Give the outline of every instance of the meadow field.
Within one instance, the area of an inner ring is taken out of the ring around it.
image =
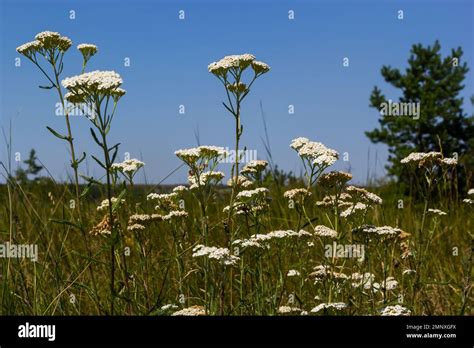
[[[222,84],[223,107],[236,123],[232,150],[212,144],[177,150],[167,155],[177,157],[188,172],[188,181],[174,186],[137,183],[133,181],[146,164],[147,158],[116,160],[120,144],[110,144],[115,113],[126,94],[121,76],[113,71],[88,71],[87,63],[98,51],[94,44],[82,44],[77,47],[83,57],[82,74],[70,77],[62,76],[64,55],[72,45],[70,38],[48,31],[37,34],[34,40],[18,47],[17,52],[39,68],[49,84],[42,87],[56,93],[66,112],[63,132],[49,127],[52,145],[62,141],[69,148],[70,182],[58,182],[44,167],[40,177],[32,175],[40,171],[33,155],[22,176],[12,170],[13,155],[7,129],[3,129],[8,161],[2,163],[3,183],[0,187],[0,238],[3,242],[0,285],[1,315],[472,315],[472,258],[474,190],[468,186],[473,173],[461,172],[457,157],[440,151],[410,152],[400,161],[406,183],[390,180],[354,185],[352,173],[331,169],[343,154],[331,144],[323,144],[316,139],[297,137],[288,144],[300,160],[303,170],[301,175],[282,172],[269,157],[244,162],[240,157],[242,132],[241,109],[254,84],[272,72],[269,65],[248,54],[227,56],[208,65],[209,76]],[[100,157],[81,154],[75,149],[74,128],[69,121],[68,107],[81,107],[90,122],[90,139],[102,153]],[[86,177],[81,170],[85,156],[91,157],[102,172],[102,177]],[[223,173],[219,167],[224,162],[232,164],[231,172]]]

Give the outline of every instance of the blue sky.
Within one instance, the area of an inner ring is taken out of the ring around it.
[[[243,107],[242,118],[244,129],[242,144],[257,151],[259,157],[265,160],[266,154],[261,139],[264,135],[259,103],[263,103],[274,160],[281,168],[299,173],[301,169],[297,156],[289,147],[290,140],[300,135],[319,141],[341,153],[348,152],[350,162],[339,161],[335,168],[351,169],[357,182],[364,182],[368,172],[382,176],[387,152],[383,145],[372,145],[363,133],[378,125],[378,112],[369,107],[369,96],[374,86],[378,86],[393,100],[399,95],[381,79],[380,69],[384,64],[405,69],[411,46],[416,43],[430,45],[439,38],[444,55],[460,45],[464,51],[464,60],[473,69],[473,1],[448,0],[286,1],[195,1],[105,1],[1,0],[0,107],[3,127],[13,118],[13,152],[20,152],[25,160],[30,149],[35,148],[39,157],[55,178],[65,180],[69,171],[67,145],[52,136],[46,129],[47,125],[59,131],[65,130],[65,119],[55,115],[56,93],[37,88],[46,81],[33,64],[23,58],[20,67],[15,67],[16,47],[32,39],[36,33],[45,30],[57,31],[71,38],[74,45],[66,55],[64,77],[80,74],[81,56],[74,46],[84,42],[97,44],[99,52],[89,63],[88,70],[114,70],[122,75],[127,95],[121,100],[110,135],[113,142],[121,142],[119,160],[127,153],[146,162],[145,175],[150,182],[159,182],[180,164],[173,153],[176,149],[196,146],[196,132],[201,143],[233,148],[233,119],[222,106],[225,95],[222,85],[207,70],[208,64],[229,54],[251,53],[271,66],[271,71],[256,82]],[[90,121],[77,115],[71,119],[78,152],[100,154],[89,134]],[[472,113],[469,97],[473,92],[472,70],[464,84],[465,112]],[[82,172],[97,176],[102,172],[90,158],[81,168]],[[170,176],[166,183],[184,182],[187,173],[184,169]],[[399,20],[396,14],[399,9],[404,10],[404,20]],[[288,10],[294,10],[295,20],[288,20]],[[179,10],[185,10],[185,20],[178,19]],[[293,115],[287,114],[290,103],[296,109]],[[349,67],[343,67],[343,57],[349,57]],[[185,105],[185,115],[178,113],[179,105]],[[130,67],[123,66],[125,57],[130,57]],[[75,10],[75,20],[69,18],[70,10]],[[2,161],[7,158],[2,145]],[[222,169],[228,172],[231,166],[223,165]]]

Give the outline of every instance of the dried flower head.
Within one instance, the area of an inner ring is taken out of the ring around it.
[[[264,171],[268,165],[268,162],[264,160],[253,160],[249,162],[242,168],[241,173],[244,174],[256,174],[260,173]]]
[[[98,235],[110,235],[112,232],[112,226],[111,222],[110,217],[109,215],[105,215],[101,221],[91,229],[90,234],[95,236]],[[116,228],[120,228],[120,225],[118,220],[115,215],[113,218],[114,220],[114,225]]]
[[[352,179],[352,174],[346,172],[340,171],[331,171],[331,172],[323,174],[320,176],[318,181],[321,186],[326,187],[341,186],[345,185],[348,181]]]

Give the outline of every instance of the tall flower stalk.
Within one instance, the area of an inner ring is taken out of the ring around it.
[[[126,92],[121,88],[122,80],[119,74],[112,71],[95,71],[64,79],[61,84],[70,91],[64,96],[70,103],[86,105],[92,113],[89,117],[94,127],[89,129],[94,140],[103,152],[103,162],[94,156],[93,159],[106,171],[106,184],[108,207],[107,230],[110,234],[110,261],[111,265],[110,276],[110,314],[114,315],[114,304],[116,295],[115,286],[115,270],[116,266],[115,251],[117,246],[121,240],[121,234],[115,223],[116,217],[115,211],[120,203],[124,192],[115,200],[112,199],[113,187],[112,178],[115,170],[112,166],[117,155],[119,143],[109,147],[107,139],[119,100]],[[127,275],[125,275],[125,283],[127,283]],[[94,131],[98,131],[99,135]]]
[[[76,155],[68,110],[60,83],[60,76],[64,69],[63,61],[65,53],[72,46],[72,42],[67,36],[61,36],[58,32],[45,31],[39,33],[35,36],[35,40],[24,44],[16,48],[17,52],[23,55],[36,65],[50,83],[50,86],[38,86],[43,89],[56,89],[64,114],[67,130],[67,135],[63,135],[49,127],[47,127],[51,133],[60,139],[65,140],[69,144],[71,159],[71,166],[74,172],[75,194],[77,207],[80,219],[82,215],[81,211],[78,166],[85,158],[85,153],[79,160]],[[48,74],[47,69],[43,67],[38,59],[41,55],[51,67],[52,75]],[[83,71],[85,68],[87,61],[83,62]],[[89,58],[95,53],[90,52]]]
[[[233,203],[236,194],[239,172],[239,163],[240,159],[239,148],[240,139],[243,132],[243,127],[241,123],[241,104],[250,91],[251,87],[257,78],[269,71],[270,67],[265,63],[255,60],[255,56],[247,53],[242,55],[234,55],[226,56],[217,62],[211,63],[208,67],[209,72],[215,75],[224,86],[226,92],[227,102],[223,102],[224,107],[229,111],[234,118],[235,122],[235,157],[232,169],[232,178],[236,178],[232,187],[232,189],[228,219],[228,223],[230,223]],[[253,75],[248,83],[244,83],[244,73],[249,67],[253,70]]]

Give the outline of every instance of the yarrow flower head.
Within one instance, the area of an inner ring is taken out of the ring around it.
[[[347,186],[346,191],[350,193],[352,197],[365,203],[370,205],[371,204],[377,204],[379,205],[383,203],[383,200],[377,195],[366,190],[366,189],[353,186]]]
[[[315,235],[320,237],[335,238],[337,237],[337,231],[334,230],[327,227],[323,225],[319,225],[314,228],[314,233]]]
[[[128,159],[130,160],[126,160],[121,163],[114,163],[111,165],[111,169],[122,173],[127,177],[131,179],[139,169],[145,165],[145,163],[136,159]]]
[[[292,269],[288,271],[287,276],[288,277],[293,277],[300,276],[300,272],[296,270]]]
[[[341,186],[345,185],[348,181],[352,179],[352,174],[346,172],[340,171],[331,171],[331,172],[323,174],[319,177],[318,183],[322,186],[326,188],[336,186]]]
[[[239,199],[256,199],[254,198],[265,196],[268,192],[269,190],[266,188],[260,187],[262,188],[258,188],[251,190],[245,190],[238,193],[236,198]]]
[[[416,165],[421,168],[422,167],[428,167],[436,164],[440,164],[443,157],[442,153],[433,151],[427,153],[419,152],[415,152],[411,153],[400,161],[403,164],[411,164]]]
[[[252,63],[251,64],[253,69],[256,74],[262,74],[268,72],[270,69],[269,65],[266,64],[266,63],[259,61],[252,61]]]
[[[438,209],[433,209],[429,208],[427,212],[432,214],[435,215],[443,216],[447,215],[447,213]]]
[[[353,229],[352,232],[361,232],[366,234],[370,237],[375,236],[389,238],[393,238],[401,235],[402,234],[402,230],[398,228],[396,228],[389,226],[376,227],[371,225],[363,225],[361,226]]]
[[[199,257],[206,256],[210,259],[218,260],[224,265],[236,265],[239,260],[239,257],[230,254],[230,250],[226,248],[210,247],[202,245],[198,245],[193,248],[193,252],[192,257]]]
[[[74,95],[82,94],[85,96],[111,96],[116,101],[125,94],[125,90],[119,88],[123,82],[123,81],[119,74],[113,71],[98,71],[98,70],[67,78],[62,81],[62,86],[70,91]]]
[[[294,188],[296,189],[291,189],[284,192],[283,196],[288,199],[291,200],[298,200],[296,201],[302,200],[307,197],[311,196],[311,192],[305,188]]]
[[[220,160],[228,156],[228,152],[223,147],[213,146],[198,146],[200,147],[186,149],[182,149],[175,151],[175,155],[179,158],[184,162],[190,166],[192,166],[199,160],[203,160],[207,162],[211,160]]]
[[[64,52],[68,50],[72,46],[72,42],[69,38],[65,36],[61,36],[58,32],[45,31],[38,33],[34,38],[39,41],[42,45],[45,50],[52,50],[57,49]]]
[[[268,165],[268,162],[264,160],[253,160],[249,162],[242,168],[241,173],[244,174],[256,174],[260,173],[264,171]]]
[[[33,58],[38,51],[42,49],[42,45],[40,41],[36,40],[30,42],[28,42],[16,48],[16,51],[21,54],[31,59]]]
[[[105,198],[97,208],[97,211],[102,211],[108,209],[109,205],[109,200]],[[117,197],[112,197],[111,200],[112,205],[119,204],[123,204],[125,201],[125,199],[120,199],[120,202]]]
[[[83,56],[85,62],[86,62],[94,55],[98,52],[98,50],[97,46],[93,44],[84,43],[78,45],[77,48],[81,53]]]
[[[237,178],[236,186],[239,187],[245,188],[249,188],[254,185],[254,182],[250,180],[246,177],[242,175],[239,175]],[[227,182],[227,186],[232,187],[233,187],[235,182],[234,179],[235,178],[230,178]]]
[[[175,316],[202,316],[206,315],[206,313],[204,307],[200,306],[190,306],[192,307],[185,308],[181,310],[177,311],[170,315]]]
[[[299,156],[303,159],[307,160],[309,164],[313,166],[325,168],[330,166],[336,162],[339,156],[338,152],[325,146],[323,143],[310,141],[306,138],[300,138],[295,139],[291,142],[290,147],[296,150]]]
[[[216,184],[221,181],[224,177],[225,175],[223,172],[219,171],[206,171],[208,172],[201,173],[197,179],[194,175],[192,175],[188,176],[188,180],[190,185],[189,189],[191,190],[206,186],[212,184]]]
[[[214,63],[209,64],[208,68],[209,72],[219,76],[225,76],[228,70],[233,68],[234,70],[239,68],[243,70],[250,66],[253,61],[255,60],[255,56],[248,54],[243,54],[241,55],[232,55],[226,56],[217,62],[212,62]]]
[[[296,307],[284,306],[280,306],[278,309],[278,313],[283,314],[298,313],[302,311],[300,308]]]
[[[411,315],[411,311],[408,309],[399,305],[394,305],[396,306],[388,306],[382,309],[381,311],[381,315],[384,316],[409,316]]]
[[[336,303],[322,303],[310,310],[312,311],[309,312],[313,313],[317,313],[322,310],[337,310],[339,311],[344,309],[348,306],[344,303],[340,302]]]
[[[35,36],[35,40],[26,43],[16,48],[17,52],[33,60],[36,54],[39,53],[49,59],[52,54],[56,55],[58,51],[62,53],[66,52],[72,45],[72,41],[66,36],[61,36],[58,32],[45,31],[39,33]]]

